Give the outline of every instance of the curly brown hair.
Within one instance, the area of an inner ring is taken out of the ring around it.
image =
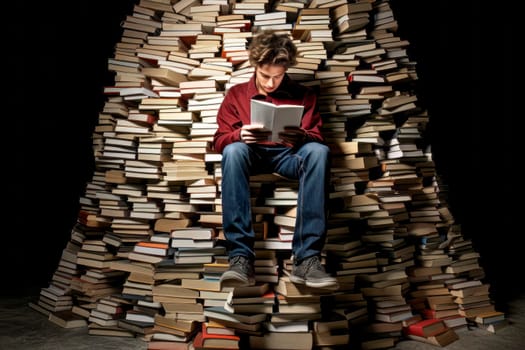
[[[265,31],[253,38],[249,47],[249,61],[252,66],[258,66],[267,64],[274,65],[280,65],[287,68],[296,64],[297,48],[288,34],[277,34],[271,31]]]

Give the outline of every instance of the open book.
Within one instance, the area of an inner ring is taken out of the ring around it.
[[[283,131],[285,126],[294,126],[298,127],[300,126],[304,108],[302,105],[292,105],[288,104],[278,105],[269,102],[253,99],[251,101],[251,124],[259,124],[263,125],[263,128],[271,131],[272,132],[270,140],[277,143],[279,139],[278,134]]]

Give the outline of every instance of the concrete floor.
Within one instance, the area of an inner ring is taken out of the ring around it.
[[[1,297],[0,302],[0,350],[73,350],[97,350],[110,349],[143,350],[147,349],[147,343],[136,338],[127,338],[87,335],[87,328],[67,329],[59,327],[47,320],[45,316],[29,307],[28,303],[35,297]],[[445,348],[449,350],[492,350],[496,349],[515,350],[525,350],[525,294],[522,297],[509,301],[507,317],[510,323],[509,325],[495,334],[478,329],[470,330],[464,329],[457,332],[459,339]],[[414,350],[428,350],[435,349],[435,346],[409,340],[403,340],[396,345],[395,349]]]

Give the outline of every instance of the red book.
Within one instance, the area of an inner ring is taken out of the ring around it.
[[[198,331],[200,332],[197,332],[193,340],[193,346],[195,350],[199,350],[203,348],[203,344],[202,331]]]
[[[454,308],[455,309],[450,309],[436,310],[427,308],[420,311],[420,312],[424,318],[429,319],[440,319],[446,317],[457,315],[459,314],[459,313],[458,309]]]
[[[205,321],[202,324],[202,336],[203,340],[210,339],[210,338],[225,339],[233,340],[238,342],[241,338],[237,335],[233,334],[216,333],[212,333],[208,332],[208,325]]]
[[[207,328],[207,324],[203,321],[201,332],[195,337],[194,341],[194,345],[196,349],[198,349],[197,345],[198,345],[202,348],[217,348],[229,350],[232,349],[239,349],[239,345],[240,337],[234,334],[220,334],[208,333]],[[196,340],[200,344],[195,344]],[[197,337],[200,336],[200,339]]]
[[[163,249],[166,249],[170,246],[166,243],[155,242],[147,241],[141,241],[136,243],[137,246],[147,247]]]
[[[158,256],[165,256],[170,246],[166,243],[162,243],[146,241],[141,241],[136,243],[133,249],[133,251],[141,253],[153,255]]]
[[[130,112],[128,115],[128,120],[139,122],[140,122],[151,125],[157,122],[157,116],[149,113],[144,113]]]
[[[447,329],[446,323],[440,319],[433,318],[431,319],[424,319],[408,326],[404,330],[405,334],[418,336],[425,337],[431,336],[442,332]]]

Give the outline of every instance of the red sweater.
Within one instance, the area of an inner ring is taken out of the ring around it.
[[[215,134],[213,143],[216,151],[221,153],[226,146],[231,143],[240,141],[240,133],[242,125],[250,124],[250,100],[253,98],[264,100],[278,105],[283,104],[291,104],[304,105],[304,113],[302,119],[301,126],[306,132],[306,140],[324,142],[321,132],[322,120],[318,109],[317,100],[317,96],[313,90],[294,81],[286,75],[278,89],[267,96],[260,94],[255,85],[255,73],[249,82],[237,84],[231,87],[225,97],[219,109],[217,117],[218,128]]]

